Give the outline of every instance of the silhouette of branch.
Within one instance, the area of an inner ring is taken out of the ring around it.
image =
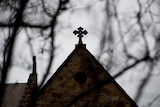
[[[146,52],[146,56],[149,56],[149,48],[146,37],[145,33],[147,32],[145,30],[143,24],[141,20],[142,20],[142,14],[143,16],[142,11],[142,5],[139,0],[137,0],[138,5],[139,7],[139,11],[137,13],[137,22],[140,28],[140,32],[141,30],[142,35],[145,45]]]
[[[50,13],[48,11],[45,5],[45,1],[43,0],[41,0],[42,4],[43,10],[47,16],[48,15],[50,17],[54,16]]]
[[[113,20],[113,15],[114,15],[112,11],[112,9],[113,1],[106,1],[105,12],[104,11],[105,15],[105,23],[103,23],[102,34],[100,35],[102,35],[100,39],[100,42],[99,53],[97,57],[98,60],[100,60],[103,55],[106,54],[107,54],[109,58],[108,58],[106,62],[105,63],[107,64],[103,64],[108,71],[109,71],[109,70],[111,67],[113,63],[113,54],[112,56],[113,52],[114,42],[113,43],[114,39],[113,27],[112,25],[113,23],[112,18]]]
[[[8,51],[5,56],[7,56],[4,58],[7,58],[3,61],[7,60],[6,61],[3,66],[1,73],[0,89],[0,104],[2,104],[2,101],[4,93],[4,86],[8,71],[11,63],[13,51],[14,46],[17,35],[17,31],[18,31],[20,26],[19,25],[19,21],[20,23],[23,17],[23,13],[25,9],[26,5],[28,2],[28,0],[24,0],[20,2],[20,7],[18,11],[17,12],[16,18],[15,21],[15,25],[12,31],[12,33],[10,37],[9,42]]]
[[[93,86],[84,91],[77,95],[72,99],[70,101],[65,107],[69,107],[73,104],[75,103],[81,98],[88,94],[97,89],[99,89],[105,85],[106,84],[110,82],[111,82],[112,79],[105,79],[107,80],[99,81],[95,84],[93,84]],[[141,59],[136,61],[132,64],[126,67],[121,70],[115,75],[113,77],[115,80],[117,78],[126,72],[128,72],[126,71],[134,67],[140,63],[144,61],[149,60],[145,58],[145,57]]]
[[[56,12],[55,13],[52,17],[52,19],[50,23],[51,27],[50,28],[50,33],[48,37],[52,38],[51,39],[50,47],[51,45],[50,50],[49,56],[50,56],[48,63],[48,65],[46,71],[46,72],[43,77],[41,82],[40,83],[39,88],[41,88],[45,81],[47,77],[50,72],[50,68],[51,68],[54,56],[54,45],[55,31],[55,27],[57,23],[57,19],[60,13],[64,11],[63,9],[65,6],[69,1],[70,0],[62,1],[64,0],[60,0],[59,5]]]
[[[113,0],[114,2],[113,6],[115,14],[116,15],[114,15],[117,22],[118,30],[118,31],[120,38],[120,42],[121,42],[123,46],[123,50],[127,57],[130,58],[137,60],[137,58],[135,56],[128,52],[126,44],[124,40],[124,38],[127,33],[124,33],[123,35],[122,30],[122,26],[120,18],[119,20],[119,15],[117,11],[117,6],[115,4],[115,0]],[[133,26],[134,24],[130,26],[127,30],[127,32],[129,32]]]
[[[28,28],[33,28],[46,29],[52,26],[50,24],[46,25],[40,24],[35,24],[24,22],[23,21],[19,23],[20,28],[21,27]],[[15,23],[9,23],[9,24],[2,22],[0,22],[0,27],[8,28],[8,27],[12,28],[15,27]]]
[[[112,63],[114,57],[112,53],[114,50],[113,46],[115,45],[114,40],[116,40],[114,33],[115,32],[119,35],[120,39],[120,44],[124,45],[123,46],[122,55],[123,53],[125,54],[125,58],[128,60],[132,59],[134,62],[130,64],[126,60],[126,62],[128,66],[124,66],[122,69],[118,68],[118,72],[115,76],[114,74],[114,78],[116,78],[120,76],[129,70],[138,65],[142,62],[149,62],[149,60],[151,64],[157,61],[158,63],[160,54],[159,49],[160,46],[157,44],[159,43],[158,38],[155,38],[156,44],[156,48],[152,51],[155,51],[155,56],[153,55],[151,56],[152,53],[149,46],[150,45],[146,34],[149,28],[149,26],[147,26],[143,20],[143,17],[147,11],[154,22],[155,18],[153,18],[158,16],[158,15],[154,13],[149,9],[153,3],[157,0],[148,0],[147,2],[147,6],[143,6],[143,4],[138,0],[137,1],[139,9],[137,13],[136,14],[136,20],[138,21],[132,24],[127,28],[125,33],[123,33],[123,22],[120,17],[117,8],[118,7],[115,2],[117,2],[115,0],[111,1],[106,1],[106,7],[105,11],[106,19],[103,28],[99,54],[98,59],[103,58],[103,56],[101,55],[107,54],[109,57],[105,63],[107,63],[106,66],[110,65],[111,66],[113,62]],[[13,6],[11,2],[8,6],[8,7],[13,9],[14,11],[11,16],[8,22],[0,22],[0,28],[5,29],[9,29],[8,32],[9,35],[5,42],[4,50],[2,54],[3,54],[3,61],[2,68],[0,65],[0,70],[3,71],[2,74],[3,75],[1,79],[0,91],[0,95],[3,94],[3,88],[5,80],[11,64],[13,51],[15,42],[18,32],[20,28],[25,29],[37,29],[43,32],[44,31],[50,31],[48,35],[47,35],[50,40],[51,38],[50,46],[50,50],[48,55],[49,57],[48,66],[47,64],[45,75],[43,75],[42,81],[41,81],[39,86],[38,86],[37,90],[42,87],[47,77],[50,72],[53,60],[54,60],[54,50],[55,50],[54,46],[55,30],[57,23],[58,16],[64,11],[67,9],[67,4],[70,0],[59,0],[58,8],[57,8],[53,14],[49,11],[48,12],[48,7],[45,5],[46,1],[42,0],[41,0],[42,6],[42,11],[47,17],[51,18],[49,24],[41,23],[34,24],[34,23],[27,21],[24,20],[23,14],[28,0],[19,0],[18,2],[24,3],[22,8],[22,4],[21,3],[19,7]],[[133,53],[129,53],[128,46],[127,42],[125,42],[125,35],[132,35],[130,31],[132,31],[132,29],[135,34],[134,29],[134,28],[137,24],[139,28],[138,34],[139,33],[143,40],[144,44],[145,51],[142,56],[144,57],[142,58],[136,58]],[[69,102],[67,106],[71,105],[77,101],[80,98],[93,91],[97,89],[97,85],[101,83],[100,87],[107,83],[111,80],[106,80],[100,82],[89,89],[76,96]],[[137,90],[137,95],[136,100],[138,101],[139,100],[144,89],[150,79],[151,73],[151,69],[146,76],[142,81]],[[114,24],[113,20],[117,22],[118,29],[113,28]],[[0,0],[0,4],[4,2],[7,3],[7,1],[1,0]],[[31,46],[30,48],[32,52],[31,52],[33,55],[33,51],[31,44],[28,44]],[[29,42],[31,38],[27,35],[28,39]]]
[[[32,44],[31,45],[31,40],[32,40],[26,28],[25,30],[28,41],[29,46],[30,48],[29,47],[31,54],[31,56],[36,56],[34,54],[34,50]]]
[[[152,101],[147,104],[148,107],[152,107],[152,106],[155,102],[156,100],[160,98],[160,95],[157,95]]]
[[[143,90],[145,86],[146,86],[150,79],[152,75],[153,65],[153,64],[152,62],[149,68],[149,70],[147,74],[143,79],[138,87],[137,92],[134,99],[135,99],[136,102],[138,102],[140,98],[143,93]]]

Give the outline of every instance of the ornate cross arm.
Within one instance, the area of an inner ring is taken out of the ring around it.
[[[84,44],[82,43],[82,39],[83,35],[86,35],[88,33],[85,29],[84,31],[82,27],[79,27],[78,30],[74,30],[73,33],[78,36],[76,37],[79,37],[79,44]]]

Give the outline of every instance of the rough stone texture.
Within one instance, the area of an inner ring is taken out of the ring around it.
[[[54,74],[42,88],[40,91],[38,98],[36,102],[36,107],[67,107],[67,105],[72,105],[69,107],[138,107],[135,103],[125,92],[102,66],[88,50],[86,49],[84,44],[78,44],[80,45],[76,45],[76,47],[74,50]],[[1,107],[31,107],[34,93],[33,95],[34,90],[37,86],[37,82],[36,65],[35,60],[33,60],[33,71],[31,75],[29,76],[28,81],[26,84],[18,84],[20,83],[14,84],[6,85],[6,88],[2,105]]]
[[[76,48],[70,55],[57,71],[46,84],[42,89],[37,101],[36,104],[37,107],[65,107],[65,106],[73,101],[72,107],[135,107],[137,106],[134,102],[113,79],[90,53],[85,47],[84,45],[77,45]],[[103,86],[103,82],[99,81],[107,81]],[[81,95],[83,96],[78,98],[79,97],[77,96],[82,96]],[[76,98],[77,98],[79,99],[77,101]]]
[[[31,107],[33,100],[33,96],[35,91],[34,90],[36,89],[37,85],[37,81],[36,66],[36,60],[34,55],[33,60],[33,70],[28,79],[28,82],[27,83],[23,83],[7,84],[5,85],[5,89],[4,96],[2,102],[2,104],[0,104],[0,107]]]
[[[33,72],[32,75],[31,73],[28,79],[27,85],[23,94],[23,96],[20,103],[20,107],[31,107],[33,102],[32,103],[34,96],[32,95],[35,95],[34,92],[37,86],[37,74]]]
[[[23,94],[27,85],[26,83],[17,83],[13,84],[6,84],[5,87],[5,91],[1,107],[19,107],[20,106],[20,102],[23,96]]]

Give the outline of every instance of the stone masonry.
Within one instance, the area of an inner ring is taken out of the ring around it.
[[[99,63],[91,54],[87,49],[86,49],[84,44],[79,44],[81,45],[77,45],[75,49],[57,71],[46,84],[42,89],[37,101],[36,106],[37,107],[67,107],[65,106],[70,105],[73,107],[137,107],[137,106],[134,102],[124,91],[114,80],[109,74]],[[107,82],[103,84],[102,84],[105,80]]]

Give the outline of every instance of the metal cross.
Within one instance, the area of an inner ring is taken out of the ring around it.
[[[74,34],[77,35],[77,37],[79,37],[79,44],[84,44],[82,43],[82,37],[83,37],[83,35],[86,35],[88,32],[86,30],[83,30],[83,28],[81,27],[78,28],[78,30],[75,30],[73,31]],[[78,34],[78,35],[77,35]]]

